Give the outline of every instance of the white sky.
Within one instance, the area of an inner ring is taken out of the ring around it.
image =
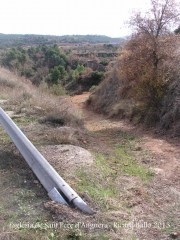
[[[67,35],[74,34],[97,34],[115,37],[125,36],[131,32],[124,26],[124,22],[128,20],[133,10],[145,10],[151,0],[0,0],[0,33],[10,33],[33,34]]]

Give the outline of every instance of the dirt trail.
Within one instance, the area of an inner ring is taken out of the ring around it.
[[[95,134],[94,143],[97,151],[99,149],[105,153],[109,150],[112,150],[113,146],[122,142],[122,136],[134,136],[138,141],[137,150],[133,151],[138,162],[145,165],[154,172],[154,178],[146,185],[141,183],[132,177],[129,177],[130,184],[128,187],[123,183],[123,179],[121,177],[118,181],[121,185],[119,191],[122,191],[122,186],[127,187],[127,190],[124,195],[124,201],[127,202],[129,197],[132,198],[131,218],[131,222],[140,223],[149,223],[151,224],[149,228],[145,227],[143,229],[136,227],[132,229],[132,233],[139,237],[136,239],[144,239],[142,240],[153,239],[151,240],[159,239],[166,240],[174,238],[179,239],[180,235],[178,222],[179,222],[180,192],[180,144],[177,139],[173,139],[166,136],[160,136],[144,129],[134,126],[123,120],[119,120],[109,119],[103,115],[95,113],[85,107],[84,103],[89,96],[88,92],[81,95],[71,97],[71,101],[75,107],[81,113],[85,123],[85,127],[91,135]],[[125,233],[121,239],[132,239],[132,235],[129,233]],[[141,154],[147,151],[148,155],[144,157],[145,161],[141,159]],[[135,188],[135,192],[131,193]],[[109,216],[112,214],[108,212]],[[121,203],[122,199],[119,200]]]
[[[85,108],[84,102],[88,99],[90,93],[85,93],[71,97],[71,102],[74,104],[76,108],[82,112],[82,116],[85,122],[85,126],[87,130],[91,132],[107,130],[105,131],[102,139],[100,135],[97,140],[105,144],[105,149],[107,146],[107,142],[113,142],[112,135],[110,135],[108,130],[114,129],[120,130],[124,132],[128,132],[142,137],[142,148],[154,154],[154,163],[156,167],[154,168],[156,173],[164,175],[164,177],[171,177],[174,173],[175,170],[179,169],[180,165],[180,143],[176,140],[161,137],[159,138],[153,134],[149,132],[139,129],[123,120],[117,120],[109,119],[103,115],[96,113]]]

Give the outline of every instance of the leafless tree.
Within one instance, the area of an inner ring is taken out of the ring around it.
[[[146,40],[150,43],[153,50],[153,58],[154,66],[156,69],[159,61],[158,50],[161,44],[159,42],[161,38],[162,40],[162,36],[166,36],[170,34],[173,26],[178,26],[179,19],[180,13],[180,9],[178,9],[178,5],[176,1],[174,0],[151,0],[151,6],[152,6],[149,12],[144,16],[140,13],[135,14],[132,18],[130,22],[131,26],[133,26],[138,34],[142,34],[146,36]]]
[[[178,37],[172,31],[174,24],[177,28],[179,24],[179,16],[180,16],[177,3],[173,0],[151,0],[151,9],[144,16],[140,13],[136,13],[130,20],[130,24],[135,30],[130,41],[126,45],[120,57],[120,74],[124,80],[124,84],[129,86],[131,96],[137,100],[143,101],[147,108],[158,108],[163,97],[167,86],[173,77],[173,72],[175,71],[177,62],[176,58]]]

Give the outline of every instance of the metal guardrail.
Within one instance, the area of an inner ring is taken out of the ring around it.
[[[48,193],[48,195],[53,201],[64,204],[76,207],[85,213],[91,214],[95,213],[82,199],[62,178],[34,146],[17,126],[5,112],[1,107],[0,110],[0,123],[3,127],[21,153],[24,158],[34,173],[37,177]]]

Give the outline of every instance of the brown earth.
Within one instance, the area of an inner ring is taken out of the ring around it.
[[[132,238],[132,235],[125,234],[121,236],[121,234],[116,235],[115,240],[119,235],[119,239],[163,239],[180,238],[179,226],[180,194],[180,145],[179,140],[168,136],[160,136],[152,131],[148,131],[138,127],[134,126],[127,122],[120,120],[107,119],[104,115],[97,114],[86,108],[84,102],[89,98],[89,93],[84,93],[84,94],[71,97],[71,101],[77,110],[82,112],[82,116],[85,122],[85,128],[91,133],[96,132],[100,133],[92,138],[91,142],[87,144],[87,148],[94,149],[106,152],[111,150],[114,143],[120,142],[117,132],[120,131],[132,134],[140,138],[140,140],[135,150],[138,157],[138,152],[142,150],[147,151],[151,157],[143,162],[155,173],[155,176],[149,185],[141,187],[133,193],[134,205],[131,214],[131,220],[137,223],[141,222],[146,223],[150,223],[151,227],[145,227],[140,229],[137,227],[131,229],[137,238]],[[144,199],[142,192],[146,192],[148,198]],[[112,217],[112,213],[109,213],[109,217]],[[139,183],[134,180],[135,185]],[[132,183],[132,189],[134,184]]]
[[[179,139],[172,139],[167,136],[163,137],[161,136],[159,137],[150,131],[149,132],[132,125],[127,122],[118,120],[109,119],[102,115],[96,113],[86,108],[84,103],[88,98],[90,94],[88,93],[83,93],[82,95],[78,95],[71,97],[71,101],[77,109],[82,111],[82,116],[85,122],[85,126],[87,130],[91,132],[104,130],[108,131],[110,129],[116,128],[126,132],[130,132],[134,134],[142,137],[142,148],[146,149],[154,154],[154,158],[157,158],[158,161],[154,162],[157,167],[163,171],[159,171],[168,177],[173,173],[175,169],[179,168],[180,154],[180,146]],[[105,140],[105,136],[103,136],[104,142],[106,149],[108,140],[113,141],[115,137],[108,134]],[[100,137],[100,142],[97,138],[97,144],[99,144],[102,139]]]

